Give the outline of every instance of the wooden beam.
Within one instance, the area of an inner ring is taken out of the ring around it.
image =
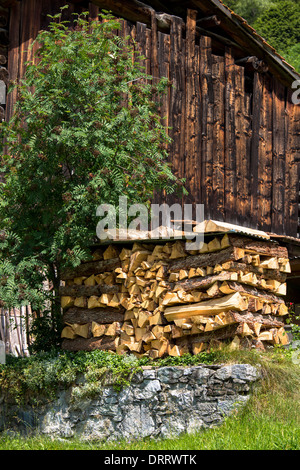
[[[166,13],[156,13],[154,9],[150,6],[143,3],[137,0],[128,0],[124,1],[116,0],[93,0],[93,3],[99,7],[100,9],[104,9],[110,11],[117,16],[119,16],[133,22],[138,22],[145,23],[149,27],[151,27],[151,22],[153,22],[153,15],[155,15],[157,22],[157,26],[159,30],[165,32],[169,32],[171,23],[173,16],[169,15]]]
[[[217,15],[207,17],[198,19],[197,21],[197,25],[204,28],[207,28],[219,26],[221,24],[221,20],[219,19]]]
[[[255,56],[249,56],[244,58],[236,60],[234,64],[244,66],[249,68],[250,67],[254,70],[260,73],[264,73],[268,72],[269,68],[267,63],[264,61]]]
[[[263,56],[266,61],[267,61],[271,74],[275,75],[284,85],[289,87],[296,80],[300,78],[299,74],[295,71],[286,63],[283,60],[270,45],[265,42],[251,27],[245,24],[245,20],[230,10],[218,0],[193,0],[193,4],[205,15],[209,15],[216,14],[221,20],[222,24],[222,28],[228,35],[232,41],[236,42],[238,46],[249,53],[258,57]]]

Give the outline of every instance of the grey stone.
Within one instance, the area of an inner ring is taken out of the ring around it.
[[[245,404],[249,397],[251,383],[258,379],[260,375],[258,370],[248,364],[236,364],[228,366],[166,367],[155,369],[146,369],[128,386],[117,392],[110,384],[99,390],[99,394],[92,398],[71,400],[71,389],[58,391],[56,400],[51,404],[45,403],[38,407],[25,406],[21,407],[6,402],[4,396],[0,408],[0,430],[22,431],[33,430],[63,439],[76,435],[85,439],[114,440],[124,438],[129,440],[147,437],[168,437],[188,432],[193,433],[204,427],[212,427],[221,423],[223,419]],[[79,385],[85,383],[81,376]]]
[[[143,379],[148,380],[153,380],[157,378],[156,371],[156,369],[146,369],[142,371],[143,377]]]
[[[194,397],[194,396],[193,392],[180,389],[174,389],[169,391],[170,396],[171,396],[178,405],[178,406],[183,407],[189,408],[193,405]]]
[[[142,400],[150,400],[156,398],[157,398],[157,393],[161,391],[161,385],[159,381],[159,380],[154,379],[156,380],[148,380],[143,383],[140,387],[135,387],[133,394],[135,399]]]
[[[218,400],[218,408],[222,415],[227,416],[229,416],[232,412],[237,410],[242,406],[248,401],[249,397],[245,396],[240,396],[237,398],[238,397],[233,398],[221,399]]]
[[[186,428],[186,432],[189,434],[194,434],[198,432],[204,427],[205,427],[205,424],[200,414],[198,412],[198,414],[194,412],[192,415],[188,416],[187,419]]]
[[[157,377],[161,382],[169,384],[176,383],[178,382],[181,377],[182,377],[184,372],[183,369],[175,367],[163,367],[157,370]]]
[[[133,376],[131,380],[131,383],[136,384],[142,383],[144,379],[143,372],[144,371],[140,371],[136,372]]]
[[[200,412],[203,417],[206,417],[207,415],[211,415],[215,414],[218,410],[217,402],[213,403],[209,402],[197,402],[196,404],[196,408],[198,412]]]
[[[218,380],[222,381],[227,380],[231,378],[236,379],[247,382],[252,382],[256,381],[259,377],[258,370],[252,366],[248,364],[235,364],[231,365],[228,365],[221,368],[212,375],[213,380]]]
[[[129,438],[133,437],[136,438],[140,438],[149,437],[155,430],[155,424],[154,420],[149,411],[145,405],[141,405],[130,408],[125,416],[123,421],[120,427],[124,438]]]
[[[212,372],[208,369],[201,366],[196,366],[198,367],[194,367],[191,372],[191,378],[195,383],[199,384],[203,384],[207,383],[209,377],[211,376]]]
[[[165,438],[176,437],[185,432],[186,432],[186,423],[184,417],[182,416],[171,415],[164,423],[161,427],[160,430],[160,437]]]

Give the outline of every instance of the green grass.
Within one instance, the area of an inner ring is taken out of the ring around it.
[[[218,356],[219,362],[245,362],[260,365],[262,369],[263,379],[253,392],[246,406],[236,414],[226,419],[224,423],[216,428],[204,430],[194,435],[183,435],[177,438],[158,440],[122,441],[124,442],[109,443],[93,441],[84,441],[76,438],[61,440],[38,435],[25,438],[18,435],[10,436],[3,433],[0,437],[0,450],[159,450],[163,451],[170,450],[300,450],[300,366],[293,363],[287,353],[276,351],[259,355],[254,352],[229,353],[223,350]]]

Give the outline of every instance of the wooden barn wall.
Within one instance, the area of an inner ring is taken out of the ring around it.
[[[158,32],[155,15],[153,15],[151,29],[141,23],[132,24],[124,20],[121,34],[130,34],[136,43],[136,47],[145,55],[146,70],[154,76],[166,76],[173,84],[162,104],[161,110],[173,141],[169,149],[174,171],[179,177],[185,178],[189,194],[183,201],[174,196],[155,195],[155,201],[205,204],[205,217],[296,237],[298,230],[298,202],[299,180],[298,168],[299,148],[300,107],[292,104],[290,91],[271,75],[254,72],[251,88],[246,83],[245,67],[236,65],[231,50],[227,48],[223,56],[214,54],[209,36],[196,37],[196,12],[188,10],[186,22],[177,17],[173,17],[169,34]],[[47,14],[56,14],[66,0],[23,0],[11,8],[9,28],[10,32],[10,42],[8,54],[8,70],[12,80],[23,76],[26,62],[30,57],[29,47],[39,30],[46,27],[49,20]],[[7,102],[7,119],[11,115],[15,95],[9,95]],[[90,18],[97,18],[98,7],[89,3]],[[75,7],[71,4],[68,12],[69,18]]]

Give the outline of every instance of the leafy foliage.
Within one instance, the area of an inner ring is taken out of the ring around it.
[[[194,365],[204,363],[213,363],[217,356],[213,351],[196,355],[187,354],[180,358],[167,358],[154,361],[146,357],[138,359],[134,356],[124,356],[100,350],[89,352],[58,352],[53,348],[49,353],[38,353],[26,358],[9,357],[6,365],[0,366],[0,389],[5,399],[12,400],[18,403],[36,403],[54,398],[59,387],[65,388],[72,386],[72,398],[75,402],[79,399],[90,398],[99,393],[105,383],[112,384],[117,391],[129,384],[134,374],[138,373],[144,365],[166,366],[185,365]],[[76,380],[79,375],[83,375],[85,379],[80,381]]]
[[[299,20],[300,14],[300,5],[298,0],[227,0],[225,3],[238,14],[247,20],[252,27],[271,45],[284,57],[287,62],[294,66],[297,71],[300,72],[300,51],[299,47],[300,37],[300,24]]]
[[[288,52],[290,48],[300,43],[300,25],[299,18],[300,10],[299,5],[290,0],[284,0],[286,1],[281,1],[271,6],[260,15],[255,22],[255,28],[263,37],[268,38],[268,40],[279,52],[283,53]]]

